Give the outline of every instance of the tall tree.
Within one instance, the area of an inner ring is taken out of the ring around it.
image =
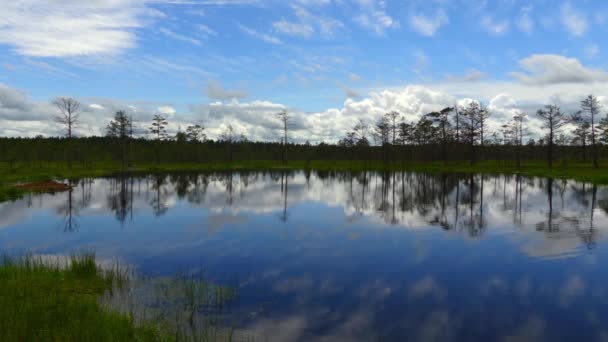
[[[123,111],[117,111],[114,117],[108,125],[106,129],[106,136],[113,138],[119,139],[120,148],[121,164],[124,171],[127,164],[128,156],[128,149],[130,140],[133,134],[133,127],[131,118]]]
[[[604,118],[600,120],[600,122],[598,126],[599,134],[599,141],[603,144],[608,145],[608,113]]]
[[[78,124],[80,116],[80,110],[81,104],[76,100],[70,97],[59,97],[54,99],[52,103],[58,108],[60,113],[54,117],[55,121],[63,125],[66,131],[66,136],[71,139],[73,136],[73,131],[76,125]]]
[[[438,126],[440,135],[441,146],[441,150],[442,158],[445,164],[447,164],[447,146],[450,135],[450,131],[451,129],[450,125],[449,114],[455,109],[451,107],[447,107],[438,112],[433,112],[426,115]]]
[[[390,131],[391,133],[390,123],[388,118],[385,114],[385,116],[380,117],[375,126],[374,136],[378,144],[382,147],[383,157],[383,161],[386,163],[388,160],[388,146],[390,142]]]
[[[157,141],[165,140],[168,137],[166,129],[168,123],[165,117],[161,116],[163,115],[155,114],[152,120],[152,123],[149,129],[150,133],[154,136]]]
[[[187,126],[186,130],[186,134],[187,140],[194,142],[204,142],[206,139],[206,135],[204,132],[205,129],[204,126],[197,124],[193,125],[191,125]]]
[[[592,150],[593,164],[596,169],[598,166],[598,155],[596,139],[596,116],[600,114],[601,108],[598,98],[593,95],[588,95],[581,103],[581,112],[587,115],[586,121],[590,121],[590,127]]]
[[[461,133],[460,135],[461,129],[461,112],[457,104],[455,104],[454,109],[454,127],[455,141],[458,145],[459,144],[461,139]]]
[[[464,110],[462,113],[463,118],[462,127],[463,132],[462,132],[465,142],[469,145],[470,157],[470,164],[473,165],[476,160],[476,147],[481,136],[480,113],[482,109],[479,103],[472,101]]]
[[[220,140],[228,145],[229,162],[233,162],[233,144],[240,142],[245,142],[248,140],[244,134],[237,134],[236,130],[232,124],[228,124],[221,135]]]
[[[404,121],[399,124],[398,139],[399,144],[402,145],[412,144],[413,142],[413,125]]]
[[[591,132],[591,127],[590,123],[586,121],[582,121],[578,126],[572,133],[574,137],[571,142],[575,145],[581,146],[582,152],[583,162],[587,162],[587,150],[586,148],[590,140]]]
[[[362,120],[360,119],[358,123],[354,126],[353,131],[355,133],[356,143],[357,146],[368,146],[369,144],[369,140],[368,136],[369,132],[369,125]]]
[[[159,163],[160,161],[160,142],[168,138],[166,127],[168,124],[166,118],[161,115],[157,114],[153,118],[152,123],[149,129],[150,133],[154,136],[156,141],[155,145],[155,152],[156,162]]]
[[[544,121],[543,127],[548,131],[546,139],[547,151],[547,161],[550,168],[552,168],[554,159],[554,147],[556,134],[567,124],[577,121],[579,117],[577,113],[571,115],[564,113],[558,105],[546,105],[544,108],[537,111],[537,116]]]
[[[291,117],[288,112],[287,110],[282,110],[282,111],[276,114],[276,115],[279,119],[282,125],[283,134],[282,143],[283,147],[282,152],[282,162],[285,163],[287,162],[287,158],[286,154],[288,139],[287,141],[288,133],[288,128]]]
[[[521,151],[523,144],[523,138],[525,134],[525,130],[524,126],[527,119],[526,115],[522,113],[514,115],[513,119],[514,125],[513,124],[516,150],[516,159],[517,167],[520,168],[521,166]]]
[[[485,135],[487,132],[487,120],[490,116],[490,113],[487,107],[484,107],[480,102],[479,107],[477,114],[477,118],[479,133],[479,137],[481,150],[481,154],[482,160],[485,156]]]
[[[399,113],[395,111],[391,111],[393,112],[386,113],[385,116],[389,125],[392,136],[391,137],[391,144],[394,145],[396,144],[397,132],[398,123],[397,123],[400,116],[400,113]]]

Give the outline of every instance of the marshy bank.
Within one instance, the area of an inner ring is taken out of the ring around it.
[[[0,263],[0,340],[7,341],[201,341],[234,340],[233,330],[223,326],[222,311],[227,304],[236,297],[236,291],[231,288],[216,285],[192,274],[182,273],[172,278],[146,279],[117,264],[103,265],[97,261],[93,253],[68,257],[41,256],[3,257]]]

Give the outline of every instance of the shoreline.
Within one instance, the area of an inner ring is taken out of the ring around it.
[[[375,161],[370,162],[360,161],[338,160],[289,161],[285,164],[279,161],[261,161],[244,161],[229,163],[176,163],[156,164],[150,163],[138,164],[125,171],[121,170],[120,164],[103,163],[84,166],[75,164],[71,168],[61,163],[48,164],[41,166],[18,165],[11,168],[7,163],[0,163],[0,201],[15,199],[28,192],[46,192],[44,188],[29,188],[27,184],[88,177],[103,177],[125,172],[129,174],[144,174],[170,172],[267,171],[292,171],[301,170],[347,172],[376,171],[385,171],[394,172],[403,171],[432,173],[493,174],[503,174],[573,180],[598,184],[608,184],[608,167],[602,166],[596,169],[589,163],[558,163],[551,169],[543,162],[525,162],[519,169],[514,163],[497,161],[483,161],[472,166],[466,161],[444,164],[440,162],[421,163],[395,162],[387,164]]]

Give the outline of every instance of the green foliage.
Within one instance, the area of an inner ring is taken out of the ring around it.
[[[41,257],[28,256],[18,259],[4,257],[0,265],[0,340],[5,341],[118,341],[141,340],[158,340],[158,332],[152,326],[136,327],[130,317],[111,311],[100,306],[97,301],[99,296],[112,288],[117,278],[117,273],[108,271],[104,272],[97,267],[94,255],[85,255],[81,257],[72,257],[67,266],[61,260],[46,260]]]
[[[221,326],[218,315],[209,315],[210,308],[219,312],[224,305],[236,296],[234,289],[213,284],[201,278],[185,274],[180,274],[172,278],[147,279],[138,281],[127,271],[116,265],[111,268],[101,268],[92,253],[68,258],[27,256],[20,258],[3,257],[0,261],[0,341],[7,341],[227,341],[232,339],[232,330]],[[131,300],[140,301],[138,309],[121,310],[112,308],[112,300],[120,302],[120,307]],[[146,292],[155,304],[149,307],[145,299],[132,296]]]

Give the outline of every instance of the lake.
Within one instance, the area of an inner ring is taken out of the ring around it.
[[[251,172],[151,175],[74,180],[72,191],[53,194],[29,195],[18,201],[0,203],[0,250],[6,254],[65,255],[82,251],[94,251],[100,260],[117,260],[149,278],[170,276],[183,270],[198,270],[217,283],[238,287],[238,296],[225,313],[228,323],[241,333],[273,341],[480,340],[608,340],[608,253],[608,188],[579,182],[518,176],[359,172],[294,172]]]

